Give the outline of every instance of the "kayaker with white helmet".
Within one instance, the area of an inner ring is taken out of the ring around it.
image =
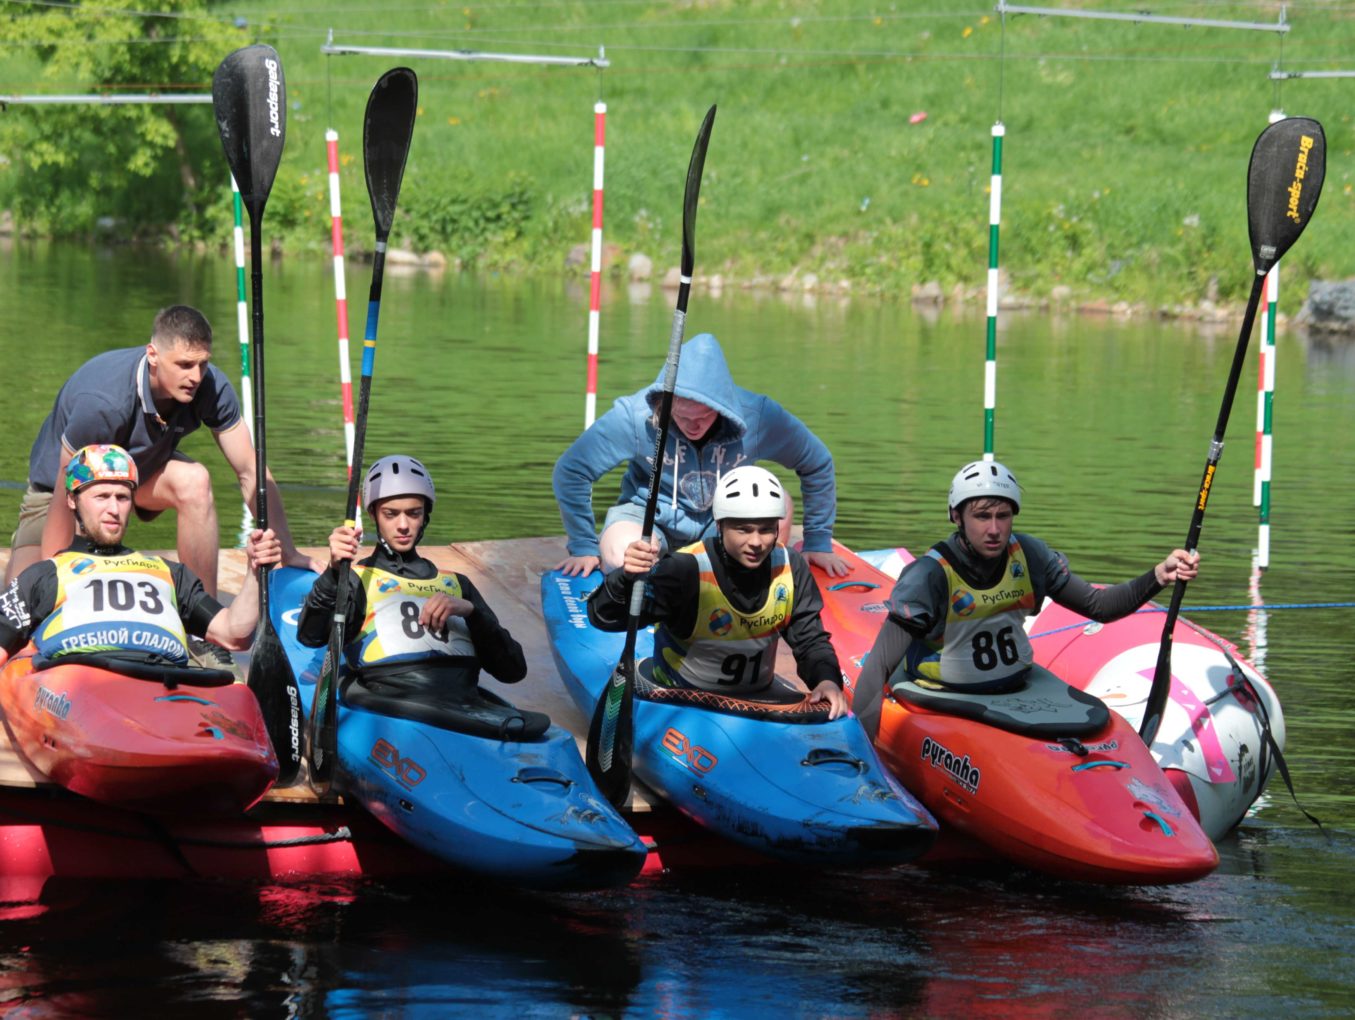
[[[345,656],[349,673],[392,697],[420,691],[455,701],[472,697],[482,668],[503,683],[522,681],[528,671],[521,646],[502,625],[469,578],[459,573],[443,570],[417,552],[437,499],[429,470],[413,456],[392,455],[375,461],[364,475],[362,506],[375,522],[376,547],[371,555],[358,561],[361,532],[345,524],[335,528],[329,538],[330,564],[315,582],[302,607],[297,636],[303,644],[318,648],[329,642],[340,570],[351,570],[345,618]]]
[[[887,617],[862,668],[854,694],[853,708],[873,737],[878,731],[882,697],[893,679],[905,679],[925,687],[972,693],[996,693],[1017,688],[1034,660],[1023,620],[1038,611],[1045,597],[1099,623],[1126,617],[1177,579],[1189,581],[1197,575],[1199,554],[1177,549],[1141,576],[1112,586],[1097,588],[1070,570],[1067,559],[1034,536],[1012,532],[1013,522],[1022,505],[1021,488],[1012,472],[1000,462],[986,460],[968,463],[955,474],[948,494],[948,513],[956,531],[905,567],[893,589]]]
[[[244,544],[248,567],[239,595],[225,608],[205,589],[200,579],[182,564],[132,550],[123,544],[139,479],[136,464],[127,451],[113,444],[95,444],[79,448],[66,464],[62,498],[76,525],[76,535],[63,552],[27,567],[0,595],[0,660],[19,650],[32,636],[38,656],[53,662],[75,654],[99,655],[112,663],[188,666],[190,656],[189,639],[195,636],[232,651],[248,647],[258,620],[257,568],[281,562],[282,546],[272,531],[253,530]]]
[[[822,600],[808,565],[802,555],[777,540],[786,505],[782,484],[769,470],[746,464],[722,476],[711,505],[717,533],[662,558],[657,542],[634,541],[626,548],[623,566],[609,573],[587,604],[589,619],[596,627],[614,632],[626,629],[629,583],[644,579],[646,595],[641,613],[641,624],[657,624],[648,676],[659,686],[699,688],[757,701],[773,687],[777,643],[784,637],[795,657],[800,678],[811,691],[810,702],[827,704],[833,719],[847,712],[838,659],[820,618]]]
[[[672,423],[657,480],[659,491],[654,533],[662,549],[669,552],[713,533],[712,501],[722,475],[738,466],[766,460],[797,473],[803,497],[803,548],[807,559],[833,576],[844,576],[849,567],[831,546],[836,509],[834,464],[828,448],[806,425],[771,398],[736,386],[716,337],[705,332],[683,344],[673,392]],[[555,567],[571,576],[620,567],[627,546],[639,537],[653,475],[659,401],[664,389],[663,369],[654,382],[636,393],[621,397],[562,453],[553,470],[552,484],[565,529],[568,556]],[[592,498],[594,483],[620,465],[625,465],[618,501],[607,511],[599,537]],[[782,541],[789,536],[789,513],[782,527]]]

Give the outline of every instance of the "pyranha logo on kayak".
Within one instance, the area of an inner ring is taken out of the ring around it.
[[[58,694],[40,685],[36,689],[34,704],[37,710],[46,711],[63,720],[67,718],[71,709],[71,703],[65,693]]]
[[[946,747],[936,742],[930,737],[925,737],[921,747],[921,758],[929,761],[932,767],[941,769],[949,775],[966,790],[972,794],[977,793],[981,779],[980,769],[972,763],[969,755],[958,757]]]

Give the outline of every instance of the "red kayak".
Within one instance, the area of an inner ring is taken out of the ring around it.
[[[1002,695],[954,694],[903,683],[883,705],[877,751],[903,782],[939,819],[943,830],[975,840],[1018,864],[1065,878],[1116,884],[1161,884],[1194,881],[1212,872],[1218,863],[1217,850],[1131,725],[1100,702],[1036,667],[1024,690]],[[848,697],[885,615],[894,580],[842,546],[835,548],[852,566],[846,579],[816,575],[825,600],[824,622],[840,655]]]
[[[31,646],[11,659],[0,673],[0,700],[13,744],[36,770],[68,790],[105,804],[146,811],[196,814],[245,811],[262,797],[277,776],[278,766],[254,695],[225,672],[119,663],[84,655],[81,661],[36,668]]]

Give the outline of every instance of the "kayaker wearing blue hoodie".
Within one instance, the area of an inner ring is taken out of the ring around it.
[[[716,337],[705,332],[683,344],[674,393],[671,428],[660,474],[655,537],[665,552],[681,548],[713,533],[712,503],[720,477],[739,466],[767,460],[797,472],[803,497],[803,551],[806,560],[835,576],[846,576],[848,565],[831,550],[836,500],[833,459],[827,447],[799,420],[771,398],[736,386]],[[612,570],[622,564],[627,547],[640,537],[651,477],[663,380],[662,369],[652,385],[619,399],[560,456],[553,471],[553,486],[566,533],[568,556],[555,567],[572,576],[599,569]],[[608,510],[599,539],[592,500],[593,484],[622,462],[626,467],[617,504]],[[783,521],[782,542],[789,536],[790,515]]]

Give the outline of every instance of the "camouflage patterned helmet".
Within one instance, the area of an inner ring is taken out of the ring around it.
[[[90,444],[78,450],[68,463],[65,475],[65,490],[74,495],[88,485],[100,482],[121,482],[134,491],[138,484],[138,475],[135,463],[123,447],[111,444]]]

